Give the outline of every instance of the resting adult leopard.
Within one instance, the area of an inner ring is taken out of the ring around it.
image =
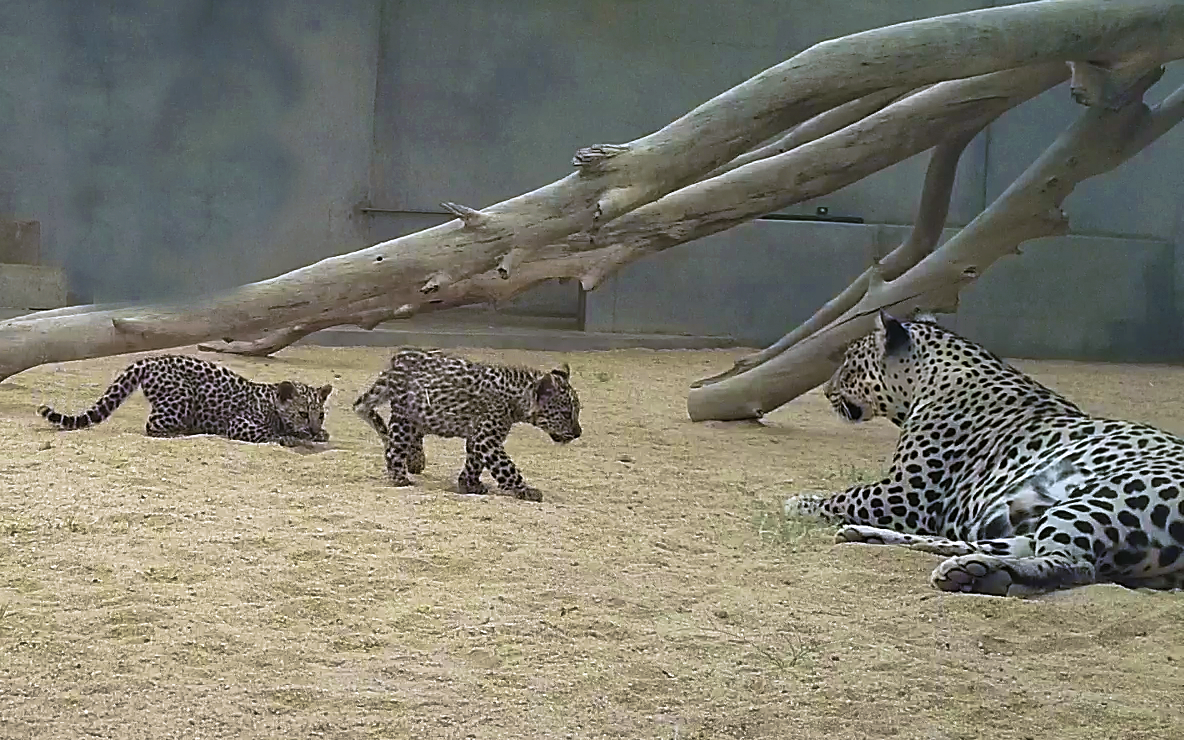
[[[328,442],[329,435],[323,426],[325,403],[333,389],[330,384],[316,388],[297,382],[287,381],[271,384],[253,382],[223,366],[195,357],[179,355],[155,355],[135,361],[116,378],[101,398],[87,411],[78,415],[64,415],[44,405],[38,408],[38,413],[59,428],[67,430],[81,429],[99,424],[106,419],[139,387],[151,405],[145,431],[149,436],[164,437],[211,434],[252,443],[277,443],[287,446],[304,446],[314,442]]]
[[[395,486],[412,485],[407,473],[420,474],[427,465],[422,443],[425,435],[466,438],[466,463],[457,481],[461,493],[484,494],[488,490],[479,478],[485,468],[490,470],[502,493],[526,500],[542,501],[542,493],[526,484],[503,447],[514,423],[525,422],[545,430],[557,444],[571,442],[582,434],[579,422],[580,401],[571,383],[568,365],[546,372],[525,368],[476,362],[434,350],[399,348],[372,387],[355,400],[354,410],[384,438],[386,470]],[[389,402],[391,415],[389,423],[384,422],[375,407]]]
[[[930,576],[937,589],[1003,595],[1028,595],[1100,581],[1158,589],[1178,588],[1184,579],[1184,439],[1146,425],[1094,417],[979,346],[927,320],[901,322],[880,313],[875,331],[849,346],[841,366],[825,386],[825,395],[838,414],[855,423],[883,415],[902,429],[891,467],[885,479],[828,496],[800,496],[786,500],[786,513],[816,515],[843,524],[836,541],[900,545],[949,557]]]

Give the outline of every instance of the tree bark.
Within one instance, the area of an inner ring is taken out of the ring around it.
[[[885,281],[874,276],[863,298],[830,325],[748,372],[690,391],[687,409],[692,421],[756,419],[826,381],[839,364],[846,345],[872,330],[874,316],[881,308],[902,314],[919,307],[948,309],[960,290],[978,278],[995,260],[1017,251],[1026,240],[1067,233],[1069,224],[1060,207],[1065,197],[1083,180],[1118,167],[1184,118],[1184,87],[1176,91],[1151,111],[1141,101],[1143,91],[1163,73],[1160,67],[1127,88],[1134,100],[1115,110],[1100,106],[1086,110],[996,201],[955,236],[895,280]]]
[[[823,42],[709,100],[663,128],[624,145],[601,145],[581,149],[574,157],[576,172],[554,183],[480,210],[449,204],[457,218],[445,224],[215,295],[206,301],[28,317],[0,324],[0,379],[43,363],[178,346],[228,336],[251,336],[272,327],[306,325],[349,313],[343,309],[382,296],[390,306],[412,305],[450,285],[501,267],[530,264],[548,246],[566,242],[571,253],[620,246],[608,269],[638,255],[723,229],[793,202],[761,188],[807,190],[775,160],[809,149],[807,157],[852,158],[828,149],[847,128],[791,152],[755,161],[693,186],[686,185],[817,114],[888,87],[913,88],[950,79],[1055,62],[1086,60],[1118,79],[1130,59],[1174,59],[1184,55],[1184,4],[1171,0],[1042,0],[914,21]],[[863,174],[900,159],[856,141],[850,144],[878,163]],[[811,186],[815,195],[845,178],[844,172],[816,172]],[[716,215],[705,193],[748,204]],[[900,144],[915,154],[924,140],[903,131]],[[966,126],[968,115],[947,110],[940,120]],[[932,120],[919,122],[933,140],[945,134]],[[607,270],[599,268],[583,276],[585,285],[598,282]],[[940,85],[895,103],[891,108],[928,95]],[[679,208],[685,208],[692,225],[684,225]],[[760,181],[746,191],[748,176]]]

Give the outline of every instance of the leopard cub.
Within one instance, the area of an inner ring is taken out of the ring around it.
[[[325,403],[333,389],[331,385],[312,387],[299,382],[285,381],[273,384],[253,382],[223,366],[192,356],[166,354],[146,357],[134,362],[116,377],[105,393],[89,410],[77,415],[62,414],[45,405],[36,409],[40,415],[60,429],[71,430],[86,428],[104,422],[136,389],[140,387],[151,406],[145,433],[156,438],[209,434],[252,443],[277,443],[291,447],[302,447],[329,441],[328,432],[324,429]]]
[[[373,385],[354,402],[354,410],[384,438],[386,470],[396,486],[412,485],[407,473],[420,474],[427,465],[422,441],[425,435],[466,439],[466,463],[457,481],[461,493],[483,494],[488,491],[480,476],[488,468],[502,493],[526,500],[542,501],[542,492],[527,485],[503,447],[514,423],[526,422],[542,429],[557,443],[569,443],[582,435],[579,419],[580,402],[571,381],[568,365],[546,372],[528,368],[476,362],[435,350],[400,348]],[[375,408],[390,403],[390,421],[385,423]]]

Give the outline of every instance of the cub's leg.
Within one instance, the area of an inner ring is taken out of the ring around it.
[[[393,485],[398,486],[410,486],[413,482],[408,478],[409,466],[409,459],[413,452],[414,444],[416,439],[422,440],[422,436],[414,425],[406,419],[396,417],[392,417],[388,425],[388,434],[386,440],[384,454],[387,473]]]

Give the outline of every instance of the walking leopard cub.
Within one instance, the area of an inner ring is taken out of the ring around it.
[[[881,313],[875,331],[849,346],[842,364],[825,387],[825,394],[837,414],[854,423],[884,415],[902,430],[889,473],[883,480],[826,496],[798,496],[786,500],[786,514],[814,515],[843,524],[836,541],[899,545],[948,557],[930,576],[936,589],[1002,595],[1028,595],[1099,582],[1157,589],[1179,588],[1184,582],[1184,439],[1143,424],[1093,417],[981,347],[927,320],[901,322]]]
[[[139,387],[151,405],[145,432],[151,437],[165,437],[210,434],[253,443],[277,443],[287,446],[306,446],[311,443],[328,441],[329,436],[323,425],[325,412],[324,405],[333,389],[331,385],[312,387],[299,382],[285,381],[273,384],[253,382],[223,366],[195,357],[179,355],[155,355],[135,361],[118,376],[99,400],[86,412],[76,415],[62,414],[45,405],[38,407],[38,413],[60,429],[73,430],[97,425],[106,419]]]
[[[407,473],[420,474],[427,465],[422,440],[425,435],[466,439],[466,462],[457,482],[461,493],[483,494],[488,491],[480,476],[488,468],[503,494],[533,501],[542,501],[542,492],[527,485],[503,447],[514,423],[528,423],[545,430],[556,443],[569,443],[582,435],[579,419],[580,401],[571,383],[568,365],[547,372],[526,368],[476,362],[434,350],[400,348],[372,387],[355,400],[354,409],[384,439],[386,470],[394,486],[412,485]],[[390,404],[390,420],[386,423],[375,409],[382,404]]]

